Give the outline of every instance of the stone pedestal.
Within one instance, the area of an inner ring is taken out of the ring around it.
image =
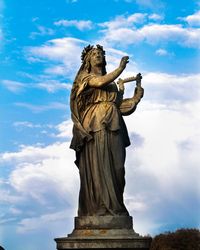
[[[128,216],[86,216],[82,217],[75,217],[75,228],[72,233],[68,235],[68,237],[54,239],[56,240],[58,250],[87,249],[120,249],[149,250],[151,242],[151,237],[143,237],[136,233],[133,229],[132,221],[132,217]]]

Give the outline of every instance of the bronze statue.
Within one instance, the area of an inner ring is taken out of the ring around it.
[[[130,143],[126,126],[122,116],[132,114],[143,95],[143,89],[140,84],[142,78],[140,73],[135,77],[118,80],[118,86],[114,81],[123,71],[126,67],[129,57],[127,56],[122,57],[119,67],[107,75],[106,68],[105,52],[102,46],[98,45],[96,47],[88,45],[82,52],[82,64],[78,72],[74,81],[71,93],[71,111],[73,123],[73,136],[70,147],[76,151],[76,160],[75,162],[79,169],[80,175],[80,187],[78,215],[83,216],[128,215],[128,212],[124,204],[123,197],[125,182],[125,171],[124,167],[125,159],[125,149]],[[123,99],[124,87],[124,82],[136,80],[136,86],[134,96],[131,98]]]

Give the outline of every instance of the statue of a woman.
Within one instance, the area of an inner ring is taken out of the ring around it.
[[[78,166],[80,174],[80,187],[78,216],[128,215],[128,212],[124,204],[123,197],[125,182],[125,171],[124,167],[125,159],[125,148],[130,145],[127,129],[122,116],[132,114],[143,95],[143,90],[139,83],[132,98],[123,99],[123,80],[119,80],[119,87],[114,81],[122,72],[125,68],[129,58],[126,56],[122,58],[118,68],[116,68],[113,72],[106,74],[106,67],[105,52],[102,46],[98,45],[96,47],[88,45],[82,52],[82,64],[78,72],[73,85],[71,93],[71,108],[72,118],[74,125],[71,146],[76,152],[76,165]],[[140,82],[142,76],[139,74],[134,78],[129,78]]]

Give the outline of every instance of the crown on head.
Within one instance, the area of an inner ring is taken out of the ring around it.
[[[92,45],[93,46],[89,45],[85,47],[84,48],[82,52],[81,59],[83,62],[85,58],[88,53],[93,49],[94,49],[94,46]],[[103,55],[105,55],[105,51],[103,50],[103,46],[102,46],[98,44],[97,43],[96,48],[102,51]]]

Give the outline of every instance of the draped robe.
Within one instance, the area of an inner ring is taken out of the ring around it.
[[[122,100],[122,96],[115,83],[111,83],[107,86],[96,88],[88,86],[89,80],[95,75],[89,74],[83,74],[81,78],[71,94],[71,105],[72,119],[74,123],[73,132],[73,136],[71,146],[76,152],[76,163],[79,169],[80,177],[79,207],[78,212],[78,216],[125,215],[129,214],[124,204],[123,195],[125,184],[125,171],[124,167],[125,159],[125,149],[130,143],[126,126],[122,117],[119,107]]]

